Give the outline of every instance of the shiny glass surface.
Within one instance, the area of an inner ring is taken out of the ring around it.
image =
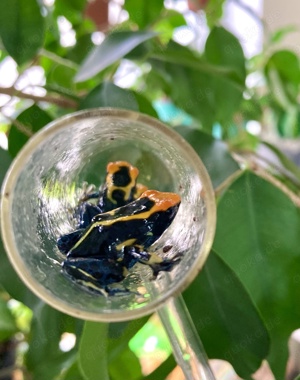
[[[210,250],[215,228],[215,201],[209,177],[199,157],[187,143],[175,132],[155,119],[138,113],[117,109],[92,109],[71,114],[53,122],[32,137],[16,158],[7,174],[2,190],[1,213],[1,225],[3,238],[8,255],[18,274],[29,288],[47,303],[64,312],[79,318],[102,321],[118,321],[136,318],[154,311],[171,297],[179,293],[190,283],[200,270]],[[117,160],[124,160],[139,168],[140,173],[138,181],[153,189],[179,193],[182,200],[178,214],[171,226],[153,247],[163,257],[172,257],[180,253],[183,260],[169,273],[161,272],[156,280],[152,279],[151,270],[144,265],[137,264],[125,280],[126,287],[132,291],[127,294],[105,297],[87,292],[61,274],[61,263],[64,258],[55,245],[58,236],[72,231],[76,225],[71,211],[76,205],[84,180],[97,186],[104,182],[106,163]],[[164,254],[162,248],[167,245],[173,248]]]

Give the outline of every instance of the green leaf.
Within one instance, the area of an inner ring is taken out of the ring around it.
[[[52,62],[51,68],[47,74],[46,81],[47,79],[47,85],[49,85],[53,84],[53,85],[68,89],[70,91],[74,90],[75,87],[73,79],[75,75],[76,71],[74,68],[68,67],[64,65],[53,63]]]
[[[65,96],[64,97],[72,99],[79,103],[80,99],[80,98],[74,90],[64,87],[61,86],[54,83],[52,84],[45,84],[44,87],[47,91],[61,95]],[[60,109],[60,111],[63,115],[63,113],[68,111],[61,109]]]
[[[214,138],[206,133],[198,130],[186,127],[178,127],[174,129],[190,143],[203,162],[209,174],[214,187],[218,186],[232,174],[239,170],[239,166],[229,153],[227,145],[223,142]]]
[[[87,33],[77,38],[76,44],[72,49],[68,51],[67,56],[68,59],[75,62],[79,64],[83,61],[87,54],[91,51],[94,46],[94,45],[91,38],[92,34],[91,33]]]
[[[87,4],[87,0],[75,0],[71,2],[67,0],[59,0],[54,2],[54,16],[57,16],[53,19],[56,19],[56,17],[63,16],[70,22],[73,24],[81,22],[82,24],[83,22],[83,17],[84,8]]]
[[[17,328],[15,320],[12,314],[7,305],[6,301],[4,301],[1,297],[0,299],[0,341],[4,341],[12,337],[17,330]]]
[[[224,67],[235,71],[238,76],[240,85],[244,86],[246,74],[245,65],[245,60],[242,48],[236,37],[222,27],[215,27],[211,32],[206,42],[205,51],[205,55],[208,61],[212,64]],[[214,90],[214,101],[217,106],[215,109],[216,113],[215,117],[219,122],[224,123],[231,119],[233,115],[238,109],[243,97],[243,90],[233,85],[226,77],[220,78],[215,77],[211,79]]]
[[[102,323],[90,322],[86,321],[81,338],[79,349],[79,364],[81,371],[84,376],[85,380],[99,380],[101,377],[101,380],[109,380],[107,361],[107,340],[108,324]]]
[[[265,326],[258,312],[246,290],[235,274],[213,250],[211,252],[205,265],[201,273],[184,294],[185,301],[193,319],[197,330],[202,340],[207,353],[209,357],[222,359],[230,362],[239,376],[247,378],[260,367],[262,360],[267,356],[269,348],[269,336]]]
[[[153,27],[154,31],[158,32],[159,34],[159,39],[164,43],[166,43],[173,37],[175,29],[181,26],[186,25],[186,21],[183,15],[182,14],[170,9],[166,9],[161,18],[157,21]]]
[[[209,26],[212,27],[220,20],[223,14],[223,6],[225,2],[225,0],[209,0],[205,8],[205,12],[207,21]]]
[[[0,286],[13,298],[21,302],[30,308],[34,308],[35,305],[40,302],[38,298],[28,289],[20,279],[9,261],[3,245],[2,239],[0,237]]]
[[[268,182],[250,172],[244,172],[228,189],[219,201],[217,226],[214,247],[218,253],[235,272],[245,286],[260,312],[269,331],[271,339],[271,348],[268,360],[276,378],[280,379],[284,378],[286,364],[288,356],[288,339],[293,330],[299,328],[300,312],[300,256],[299,252],[300,240],[300,211],[285,194]]]
[[[109,324],[108,336],[109,338],[109,344],[108,348],[111,356],[115,356],[114,350],[120,350],[120,348],[127,347],[130,340],[140,329],[144,326],[148,319],[148,317],[144,317],[142,318],[136,319],[132,321],[126,322],[121,322],[113,323]]]
[[[144,79],[145,87],[146,87],[148,96],[152,99],[162,99],[167,95],[169,95],[170,91],[170,86],[163,70],[159,70],[157,63],[145,76],[143,79]]]
[[[281,50],[274,53],[270,58],[267,64],[267,71],[269,66],[275,67],[279,73],[283,81],[288,82],[295,83],[293,84],[300,85],[300,64],[299,59],[297,55],[291,51],[287,50]]]
[[[186,47],[182,46],[171,41],[163,52],[155,52],[150,55],[150,61],[157,70],[163,70],[170,87],[170,96],[175,104],[189,114],[200,120],[204,128],[210,130],[215,122],[230,122],[237,107],[242,98],[242,94],[244,89],[243,79],[239,71],[237,71],[235,66],[230,67],[224,59],[224,66],[214,63],[208,62]],[[225,89],[219,85],[221,83],[225,84]],[[232,99],[228,96],[227,88]]]
[[[132,91],[126,90],[115,85],[111,82],[103,82],[92,90],[80,103],[79,109],[84,109],[98,107],[115,107],[128,109],[138,111],[138,105]]]
[[[67,17],[69,14],[74,12],[75,11],[82,12],[87,3],[87,0],[74,0],[71,2],[70,2],[67,0],[57,0],[59,1],[55,1],[55,10],[57,14],[59,14],[63,15]],[[63,12],[65,11],[66,13]]]
[[[109,372],[114,380],[131,379],[133,380],[141,378],[141,367],[139,361],[134,353],[129,349],[129,342],[133,337],[144,325],[149,318],[145,317],[128,322],[113,323],[109,325],[108,338],[109,336],[108,345],[108,352]]]
[[[237,38],[231,33],[222,27],[215,27],[208,36],[205,47],[205,54],[207,58],[210,63],[224,67],[229,68],[235,71],[239,78],[241,84],[244,83],[245,78],[246,74],[245,65],[245,60],[242,48]]]
[[[138,358],[136,356],[128,347],[127,349],[122,351],[120,354],[110,361],[109,366],[109,373],[112,379],[117,380],[122,380],[127,379],[134,380],[138,380],[142,378],[141,365]]]
[[[163,362],[159,367],[143,379],[145,380],[164,379],[168,378],[167,377],[173,370],[177,365],[173,355],[170,355],[168,359]]]
[[[75,356],[74,352],[67,352],[65,353],[60,353],[55,357],[50,357],[49,360],[43,357],[43,361],[35,366],[32,371],[32,375],[31,380],[39,380],[41,379],[46,380],[51,380],[56,379],[64,369],[70,365],[70,363],[74,361]],[[72,380],[76,380],[73,377]]]
[[[272,43],[276,43],[281,42],[284,37],[286,37],[287,34],[298,31],[296,25],[288,25],[290,26],[285,26],[282,28],[276,30],[276,31],[271,34],[270,38],[270,42]]]
[[[158,118],[157,112],[156,111],[149,100],[146,97],[139,93],[134,91],[131,92],[134,94],[134,95],[138,105],[139,112],[144,113],[150,116]]]
[[[150,23],[154,22],[159,16],[160,13],[164,7],[164,0],[153,0],[145,2],[141,4],[140,0],[126,0],[124,5],[124,9],[129,13],[130,20],[137,24],[140,29],[147,27]]]
[[[114,107],[127,109],[137,111],[148,114],[152,116],[156,117],[157,115],[154,109],[149,101],[144,97],[142,95],[130,90],[124,89],[115,85],[111,82],[103,82],[92,90],[80,103],[79,109],[84,109],[98,107]]]
[[[1,161],[0,170],[0,188],[2,183],[8,169],[12,161],[12,159],[8,152],[9,151],[3,150],[1,147],[0,150],[0,163]]]
[[[275,108],[275,113],[277,117],[277,128],[279,135],[287,138],[291,138],[298,137],[300,133],[300,127],[299,120],[300,122],[299,116],[299,112],[298,105],[293,105],[287,107],[287,108],[280,111]]]
[[[154,37],[155,33],[151,32],[141,31],[131,32],[133,31],[122,31],[118,32],[115,32],[107,36],[104,41],[91,52],[84,61],[80,69],[75,78],[77,82],[84,81],[94,76],[115,62],[119,60],[143,42]]]
[[[0,0],[0,34],[3,44],[7,51],[18,64],[20,65],[28,61],[34,57],[41,46],[42,46],[44,37],[44,20],[41,14],[40,8],[36,0]]]
[[[181,45],[172,41],[170,41],[166,48],[162,51],[155,51],[149,55],[150,61],[154,61],[165,62],[166,64],[179,65],[191,70],[195,70],[199,73],[215,76],[228,79],[236,88],[241,90],[244,83],[244,79],[241,77],[240,73],[236,72],[235,68],[210,63],[205,58],[201,57],[187,47]]]
[[[203,128],[211,130],[213,124],[216,119],[214,116],[216,112],[213,96],[214,90],[211,85],[211,77],[208,75],[181,65],[166,63],[165,68],[166,76],[169,76],[170,96],[176,106],[184,110],[185,112],[201,121]]]
[[[60,378],[59,376],[59,380],[85,380],[83,376],[80,371],[78,364],[78,363],[77,359],[65,372],[64,371]]]
[[[297,130],[298,119],[297,121],[298,113],[298,97],[300,81],[300,62],[298,57],[292,51],[283,50],[274,53],[267,62],[265,68],[265,73],[269,86],[270,95],[282,109],[282,111],[285,115],[288,134],[293,137],[294,133],[289,132],[295,129]]]
[[[261,142],[258,136],[252,134],[248,132],[244,129],[240,129],[236,135],[230,138],[230,146],[233,151],[239,151],[241,150],[255,152],[259,146]]]
[[[75,352],[73,350],[66,352],[62,352],[59,347],[59,343],[64,332],[68,331],[69,325],[70,317],[54,309],[40,301],[34,306],[34,312],[30,331],[29,348],[25,357],[27,368],[31,373],[33,380],[37,380],[41,379],[46,380],[52,380],[65,368],[70,366],[74,361]],[[83,321],[78,321],[79,325]]]
[[[28,140],[31,135],[36,132],[47,124],[52,120],[50,116],[46,112],[36,105],[33,105],[21,113],[19,115],[16,120],[22,125],[15,125],[13,124],[9,133],[8,142],[8,148],[9,152],[12,156],[16,156],[19,151]]]
[[[286,87],[284,83],[282,81],[279,74],[276,69],[272,68],[268,68],[266,72],[266,76],[269,83],[270,97],[269,101],[272,105],[274,110],[276,111],[276,110],[280,109],[282,113],[285,113],[292,106],[291,101],[288,96],[286,91]]]
[[[256,99],[255,98],[251,98],[249,99],[243,99],[240,105],[240,111],[245,121],[253,120],[260,121],[262,118],[263,112],[262,108],[262,104]]]

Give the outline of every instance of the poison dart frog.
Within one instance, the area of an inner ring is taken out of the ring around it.
[[[107,212],[127,204],[138,198],[143,192],[147,190],[147,187],[136,182],[139,170],[126,161],[109,162],[106,169],[106,180],[104,185],[100,187],[99,191],[95,191],[95,186],[91,185],[85,184],[82,195],[79,200],[78,205],[75,209],[74,216],[77,222],[77,226],[76,230],[68,234],[62,235],[57,242],[57,246],[62,253],[67,254],[71,248],[79,239],[83,231],[91,222],[93,217],[101,213]],[[88,201],[96,199],[97,204],[88,202]]]
[[[85,225],[89,219],[89,224],[76,230],[69,234],[61,236],[58,240],[58,248],[67,256],[62,265],[63,272],[77,283],[92,291],[106,295],[113,295],[121,290],[108,286],[125,280],[129,270],[138,262],[149,266],[152,270],[154,278],[161,271],[169,271],[180,261],[178,257],[171,259],[164,259],[153,252],[148,251],[150,246],[159,239],[175,218],[180,204],[180,196],[174,193],[166,193],[153,190],[145,190],[136,200],[135,198],[139,192],[136,182],[137,175],[132,166],[124,162],[110,163],[107,169],[106,183],[101,193],[97,194],[99,201],[97,206],[90,205],[95,208],[108,207],[112,210],[91,215],[81,214],[85,221],[80,226]],[[130,178],[134,178],[129,185],[129,180],[120,183],[115,179],[124,176],[124,167],[128,168],[127,173],[132,173]],[[126,203],[114,209],[111,204],[119,205],[119,204]],[[116,196],[115,190],[119,191],[122,196]]]

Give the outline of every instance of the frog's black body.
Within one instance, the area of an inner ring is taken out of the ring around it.
[[[160,192],[152,190],[145,191],[139,198],[135,199],[139,192],[136,185],[136,171],[127,168],[122,161],[122,166],[113,163],[109,164],[113,175],[108,171],[104,190],[98,198],[99,202],[96,206],[84,201],[79,206],[81,208],[79,228],[71,233],[60,237],[57,244],[61,252],[67,255],[63,263],[63,271],[73,280],[91,290],[103,293],[114,294],[114,290],[110,290],[109,285],[120,282],[127,276],[129,270],[138,262],[150,266],[155,277],[161,271],[170,271],[179,259],[163,259],[153,253],[148,252],[148,248],[158,239],[170,225],[175,217],[180,204],[180,198],[177,194]],[[134,180],[129,181],[125,173],[130,173],[134,176]],[[110,211],[97,213],[98,210],[108,209]],[[112,204],[117,205],[117,208],[112,208]]]
[[[92,220],[91,224],[83,231],[76,231],[79,238],[76,244],[71,246],[67,256],[70,257],[102,256],[107,257],[114,256],[114,252],[118,250],[116,247],[121,246],[131,239],[130,245],[136,245],[141,246],[145,249],[149,248],[163,233],[169,226],[173,220],[178,210],[179,204],[175,204],[166,210],[160,210],[155,202],[146,196],[143,196],[129,204],[109,212],[97,215]]]

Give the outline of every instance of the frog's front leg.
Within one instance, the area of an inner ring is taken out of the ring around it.
[[[92,199],[99,199],[100,195],[100,191],[98,190],[96,190],[96,186],[93,184],[88,184],[87,182],[83,182],[80,196],[79,197],[78,204],[85,202]]]
[[[83,202],[78,205],[75,210],[74,215],[75,219],[76,219],[78,224],[78,228],[85,228],[91,224],[93,217],[101,213],[102,211],[98,206],[94,205],[91,204],[87,202]]]
[[[79,197],[78,203],[74,210],[73,216],[77,221],[77,228],[86,228],[91,222],[94,216],[103,212],[102,208],[98,205],[99,199],[102,195],[103,189],[96,190],[96,186],[92,184],[89,184],[85,181],[82,186],[82,191]],[[96,199],[97,201],[93,203],[87,202],[87,201]]]
[[[57,242],[57,246],[61,253],[62,252],[63,254],[67,254],[80,239],[81,238],[84,231],[84,229],[79,229],[67,234],[63,235],[58,238]]]

